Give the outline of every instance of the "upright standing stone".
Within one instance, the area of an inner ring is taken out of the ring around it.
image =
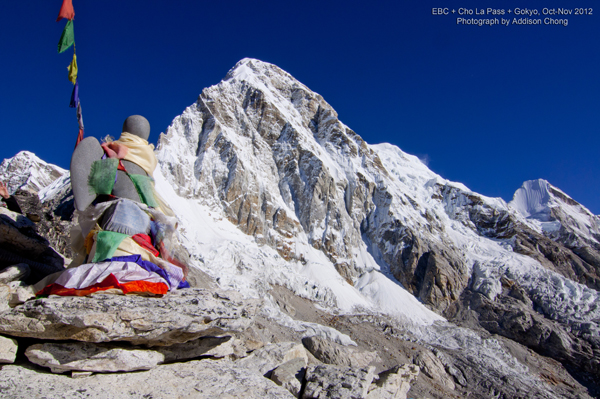
[[[0,363],[14,363],[16,356],[17,350],[18,348],[17,341],[13,339],[0,336]]]

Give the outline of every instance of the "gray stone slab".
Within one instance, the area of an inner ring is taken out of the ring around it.
[[[245,300],[238,292],[204,290],[190,288],[170,293],[161,298],[126,295],[97,294],[86,297],[52,297],[28,301],[0,314],[0,333],[7,335],[57,340],[72,340],[92,342],[127,341],[134,344],[157,345],[162,346],[185,342],[204,336],[223,336],[242,331],[249,327],[260,303],[257,299]]]
[[[266,399],[295,398],[292,394],[272,381],[243,368],[230,361],[221,361],[203,360],[161,365],[151,370],[132,373],[95,374],[84,378],[72,378],[66,375],[46,373],[22,366],[14,365],[4,365],[0,371],[0,388],[1,396],[13,399],[50,398],[60,397],[65,398],[116,399],[135,399],[150,398],[173,399],[177,398]]]

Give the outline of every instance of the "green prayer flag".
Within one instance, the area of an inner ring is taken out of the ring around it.
[[[61,53],[68,49],[72,45],[74,44],[74,35],[73,22],[72,20],[68,20],[63,31],[60,39],[58,45],[58,52]]]
[[[96,263],[102,261],[106,259],[112,258],[119,246],[125,238],[129,237],[128,235],[116,232],[108,231],[100,231],[97,236],[96,243],[96,251],[92,260],[92,263]]]
[[[139,195],[142,202],[150,207],[154,208],[159,207],[159,205],[155,198],[154,193],[154,189],[153,184],[154,180],[148,176],[136,174],[128,174],[135,187]]]
[[[119,160],[115,158],[107,158],[92,162],[90,173],[88,177],[88,185],[91,193],[94,193],[98,195],[103,194],[111,194],[114,187]]]

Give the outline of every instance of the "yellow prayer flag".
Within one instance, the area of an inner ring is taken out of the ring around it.
[[[69,74],[68,75],[69,80],[74,84],[75,84],[77,79],[78,69],[76,60],[76,56],[74,53],[73,58],[73,59],[71,63],[68,67]]]

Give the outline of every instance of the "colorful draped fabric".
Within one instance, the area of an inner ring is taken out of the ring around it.
[[[94,261],[101,261],[112,258],[112,259],[129,256],[139,256],[142,260],[150,262],[165,271],[171,289],[185,288],[190,286],[185,281],[186,278],[182,267],[180,267],[157,256],[134,240],[134,238],[128,236],[123,239],[115,250],[110,246],[111,251],[105,251],[100,255],[98,255],[98,247],[97,243],[94,244],[90,255]],[[115,239],[121,239],[117,232]],[[103,245],[104,250],[110,247],[107,245]],[[99,232],[98,236],[102,233],[112,233],[110,232]],[[105,237],[111,237],[109,235]]]
[[[128,147],[129,151],[123,159],[134,163],[139,166],[151,177],[152,177],[157,164],[157,160],[154,151],[154,146],[148,143],[148,141],[140,137],[127,132],[122,132],[120,138],[114,142]]]
[[[123,294],[136,293],[140,294],[163,295],[169,291],[169,284],[165,279],[155,272],[147,270],[134,262],[110,261],[108,262],[85,264],[64,271],[52,282],[36,293],[40,296],[55,295],[68,296],[85,296],[95,292],[113,289],[120,290]]]
[[[151,237],[145,234],[136,234],[132,236],[132,238],[136,243],[146,250],[151,253],[156,257],[160,256],[160,254],[158,250],[152,245]]]
[[[152,208],[156,208],[160,206],[159,202],[156,199],[156,194],[154,188],[154,181],[151,177],[143,175],[137,174],[129,174],[129,177],[134,185],[139,196],[141,201],[145,204]]]
[[[157,160],[154,151],[154,146],[144,139],[140,137],[127,132],[122,132],[119,139],[110,144],[127,146],[128,151],[121,159],[132,162],[141,167],[149,176],[129,174],[129,176],[143,202],[150,207],[159,209],[162,213],[168,216],[174,216],[174,213],[154,188],[154,181],[152,177],[157,164]]]

